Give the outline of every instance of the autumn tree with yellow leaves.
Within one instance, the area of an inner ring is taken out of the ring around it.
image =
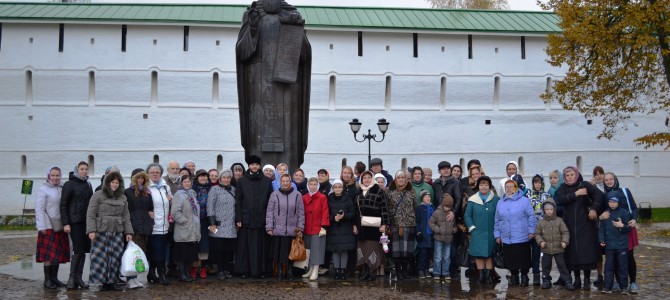
[[[668,114],[670,105],[670,19],[670,0],[551,0],[537,2],[546,10],[553,10],[560,19],[559,25],[563,30],[561,34],[548,36],[548,62],[554,66],[567,66],[566,77],[556,81],[552,89],[540,96],[545,102],[558,101],[565,109],[578,111],[588,118],[599,118],[603,120],[604,128],[597,138],[612,139],[631,124],[636,125],[630,118],[637,114]],[[649,129],[649,133],[634,140],[639,145],[647,147],[660,145],[670,149],[670,134],[667,118],[665,123]]]

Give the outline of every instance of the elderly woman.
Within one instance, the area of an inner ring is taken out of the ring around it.
[[[146,171],[149,176],[149,191],[152,199],[154,210],[154,215],[152,232],[148,240],[148,250],[147,257],[150,266],[147,278],[150,283],[154,282],[169,285],[165,272],[165,264],[168,247],[169,237],[168,233],[170,225],[168,218],[170,214],[170,204],[172,200],[172,193],[170,188],[162,177],[163,171],[163,167],[157,163],[152,163],[147,166]]]
[[[229,265],[237,248],[237,231],[235,225],[235,188],[231,184],[233,175],[230,170],[223,170],[219,176],[219,185],[213,186],[208,195],[207,208],[207,215],[209,220],[210,256],[213,261],[218,267],[219,272],[217,276],[218,280],[224,280],[232,277]]]
[[[564,213],[564,220],[570,233],[570,241],[566,250],[566,262],[570,271],[574,272],[574,289],[582,288],[586,290],[591,290],[590,273],[595,267],[601,252],[598,240],[597,216],[604,210],[603,202],[604,195],[597,187],[584,180],[577,168],[572,166],[564,169],[563,174],[564,184],[559,187],[556,193],[556,201],[562,205]],[[584,273],[583,286],[580,278],[580,270]]]
[[[131,223],[127,200],[124,194],[123,177],[117,172],[112,172],[106,176],[101,190],[97,192],[91,197],[86,216],[86,232],[92,242],[91,253],[91,261],[89,283],[94,284],[102,284],[101,290],[111,290],[120,291],[124,289],[115,283],[124,249],[124,234],[126,241],[130,241],[134,232]]]
[[[175,222],[174,231],[174,242],[173,256],[179,271],[179,280],[183,282],[189,282],[195,279],[187,273],[187,266],[198,260],[198,243],[201,239],[200,230],[200,207],[196,199],[197,195],[192,188],[192,179],[188,176],[182,176],[181,181],[180,188],[175,195],[171,210],[171,214]]]
[[[69,253],[70,249],[67,233],[63,232],[60,210],[61,193],[62,189],[60,185],[61,177],[61,170],[57,167],[51,167],[47,174],[47,178],[42,187],[38,190],[35,208],[35,213],[36,225],[38,232],[37,241],[36,262],[44,262],[44,287],[50,289],[54,289],[58,287],[65,287],[66,285],[59,281],[57,277],[60,263],[66,263],[70,261]]]
[[[196,179],[193,183],[193,189],[196,193],[196,197],[199,207],[199,214],[200,236],[205,238],[200,239],[198,246],[199,246],[199,260],[195,262],[190,272],[190,276],[196,278],[196,272],[198,276],[203,279],[207,278],[207,273],[206,266],[208,265],[209,249],[208,229],[209,223],[207,219],[207,208],[208,194],[212,186],[210,181],[208,172],[204,170],[199,170],[196,175]]]
[[[131,186],[124,191],[128,203],[128,207],[132,226],[134,231],[133,242],[139,246],[146,254],[147,248],[148,237],[152,234],[154,210],[151,195],[149,195],[149,177],[142,168],[133,170],[131,178]],[[136,276],[129,276],[127,282],[128,289],[143,287],[143,284],[138,281]]]
[[[412,184],[409,184],[410,176],[407,172],[401,170],[396,172],[394,181],[390,185],[386,194],[389,218],[389,224],[391,227],[391,241],[392,259],[390,259],[392,274],[395,268],[399,280],[409,278],[410,259],[414,257],[416,230],[416,219],[415,215],[417,203],[417,197]],[[415,173],[423,179],[422,171],[419,167],[415,167]]]
[[[358,230],[358,242],[357,247],[358,257],[357,266],[362,266],[362,271],[359,277],[360,281],[370,281],[376,279],[376,273],[381,264],[384,253],[380,244],[380,234],[386,232],[389,222],[386,202],[383,190],[380,187],[373,179],[373,173],[370,171],[364,171],[361,175],[360,191],[355,200],[356,210],[357,215],[356,219],[356,223]]]
[[[266,224],[265,228],[268,235],[272,237],[271,246],[271,254],[273,259],[277,262],[278,276],[277,280],[281,282],[283,275],[283,269],[286,268],[286,275],[288,280],[292,281],[292,268],[289,262],[289,255],[293,238],[305,229],[305,212],[300,193],[291,186],[291,178],[289,174],[285,174],[280,177],[280,186],[279,190],[273,192],[270,196],[266,213]]]
[[[312,280],[317,280],[319,273],[319,265],[324,264],[326,247],[326,228],[330,225],[328,204],[326,196],[320,191],[318,178],[312,177],[308,179],[308,194],[303,195],[302,198],[305,214],[305,247],[310,250],[309,264],[310,268],[307,273],[303,275],[304,279],[308,277]]]
[[[486,283],[492,283],[491,272],[493,268],[493,263],[492,258],[495,246],[494,231],[496,208],[500,198],[493,192],[493,185],[491,179],[486,176],[482,176],[477,181],[476,185],[478,192],[469,198],[464,215],[465,223],[470,234],[470,256],[475,259],[476,266],[479,271],[479,282]]]
[[[64,232],[69,234],[72,242],[73,253],[70,265],[70,275],[66,286],[68,290],[88,288],[82,279],[83,270],[85,261],[85,254],[90,251],[91,242],[86,235],[86,215],[90,200],[93,194],[92,186],[88,180],[88,163],[81,161],[76,166],[74,172],[69,172],[69,180],[63,186],[61,194],[60,208],[61,220],[64,228]]]
[[[189,170],[190,174],[192,174],[192,175],[196,173],[196,166],[194,162],[190,160],[188,161],[187,161],[183,164],[183,168],[185,168]]]
[[[505,182],[505,193],[502,199],[498,203],[496,208],[494,228],[494,236],[498,244],[502,244],[505,266],[511,272],[510,285],[520,285],[525,287],[529,285],[529,280],[528,273],[531,266],[531,248],[530,241],[534,240],[535,236],[535,229],[537,222],[534,211],[529,199],[525,197],[523,191],[520,191],[515,180],[510,179]],[[519,274],[522,276],[519,281]]]

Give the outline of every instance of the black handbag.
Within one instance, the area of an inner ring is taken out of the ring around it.
[[[469,244],[469,239],[466,238],[461,245],[457,248],[456,257],[456,262],[458,266],[465,267],[470,267],[470,263]]]
[[[505,267],[504,263],[503,248],[502,244],[497,244],[496,248],[494,251],[494,267],[502,269],[506,268]]]

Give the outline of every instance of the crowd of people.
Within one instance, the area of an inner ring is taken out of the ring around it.
[[[321,168],[314,177],[307,177],[302,169],[291,170],[286,164],[262,166],[260,157],[253,155],[246,158],[246,166],[236,162],[228,170],[198,169],[192,160],[181,165],[173,161],[164,167],[156,163],[132,171],[130,185],[126,188],[120,170],[114,166],[108,168],[95,191],[89,181],[87,162],[80,162],[69,174],[69,180],[61,186],[61,168],[53,167],[48,170],[46,181],[37,194],[36,217],[38,233],[36,261],[44,263],[44,288],[78,289],[100,284],[102,290],[123,290],[119,270],[125,244],[131,240],[146,253],[149,265],[147,279],[149,283],[168,285],[172,277],[184,282],[207,278],[211,274],[223,282],[235,275],[244,279],[276,276],[276,280],[292,280],[297,275],[313,281],[333,268],[335,280],[346,280],[348,276],[357,276],[360,281],[371,281],[383,276],[396,280],[433,278],[441,281],[460,280],[462,266],[471,282],[484,285],[499,282],[500,278],[494,267],[509,269],[509,286],[529,286],[532,271],[532,284],[546,289],[558,284],[569,290],[590,290],[592,284],[599,285],[602,292],[638,293],[635,258],[637,206],[629,189],[620,187],[616,175],[596,166],[592,181],[585,181],[577,168],[569,167],[549,172],[549,188],[545,187],[544,175],[536,174],[527,185],[513,160],[505,166],[507,176],[495,184],[485,173],[481,161],[474,159],[468,162],[467,171],[446,161],[437,163],[438,178],[433,179],[431,168],[419,166],[389,174],[380,158],[371,159],[369,170],[361,161],[353,167],[343,166],[339,178],[331,180],[331,172]],[[303,238],[309,257],[300,263],[288,259],[295,238]],[[70,275],[66,284],[57,279],[59,264],[70,262]],[[86,252],[90,254],[90,274],[88,284],[82,278]],[[126,287],[130,289],[144,286],[135,276],[125,278]],[[550,275],[554,260],[560,275],[554,283]],[[593,269],[597,272],[595,282],[590,282]]]

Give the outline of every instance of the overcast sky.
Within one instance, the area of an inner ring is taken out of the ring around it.
[[[377,7],[402,7],[425,8],[429,8],[428,3],[424,0],[287,0],[288,4],[299,5],[330,6],[354,6]],[[250,4],[253,0],[141,0],[92,0],[93,3],[205,3],[228,4]],[[511,10],[541,10],[537,5],[535,0],[508,0]],[[8,0],[11,2],[28,2],[30,1],[12,0]],[[43,2],[47,0],[37,0],[37,2]]]

